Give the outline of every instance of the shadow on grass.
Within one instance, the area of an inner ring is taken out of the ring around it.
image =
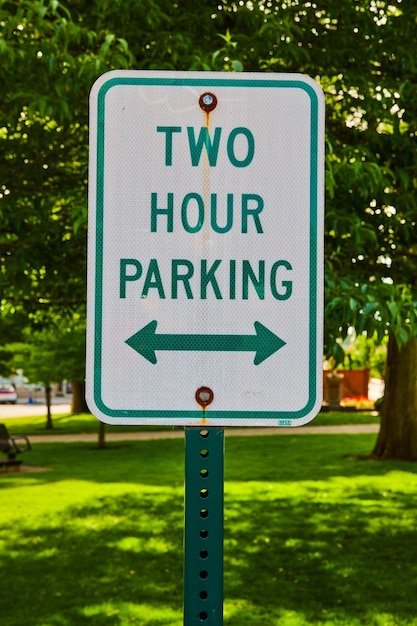
[[[376,435],[371,434],[361,435],[317,435],[263,436],[246,438],[234,437],[227,440],[225,461],[227,474],[229,479],[245,482],[249,480],[283,481],[324,480],[338,476],[380,476],[393,470],[393,468],[417,474],[417,464],[408,462],[380,462],[367,458],[374,446]]]
[[[73,443],[48,443],[36,444],[30,452],[24,455],[24,463],[28,466],[47,468],[48,472],[34,473],[30,472],[17,475],[0,476],[0,489],[3,484],[13,484],[13,486],[24,486],[28,484],[47,484],[67,478],[73,480],[86,480],[101,483],[125,483],[157,485],[164,485],[174,483],[183,484],[184,479],[183,440],[154,440],[152,441],[129,441],[110,443],[102,450],[90,443],[81,442]]]
[[[293,497],[288,493],[282,498],[271,498],[264,483],[248,491],[243,499],[234,496],[231,482],[232,494],[227,498],[225,545],[225,625],[326,624],[412,624],[417,612],[415,581],[417,573],[414,496],[394,498],[380,509],[377,494],[358,487],[354,496],[328,495],[332,502],[326,503],[323,494],[313,493],[310,501]],[[157,490],[140,496],[128,493],[115,497],[99,496],[86,505],[70,507],[56,524],[44,523],[34,528],[27,526],[3,528],[3,535],[11,539],[2,552],[2,623],[6,626],[82,626],[86,624],[101,626],[182,624],[182,503],[179,491]],[[377,622],[380,615],[391,616],[392,621]],[[299,621],[285,621],[288,615],[298,616]]]
[[[59,626],[140,624],[153,625],[176,623],[180,624],[182,612],[182,504],[179,498],[163,492],[146,495],[123,494],[117,497],[98,497],[88,505],[71,507],[63,515],[59,524],[44,524],[34,528],[23,525],[18,533],[15,527],[3,528],[3,536],[14,537],[0,553],[2,564],[2,624],[9,626]],[[7,573],[4,566],[7,558]]]
[[[401,502],[386,508],[384,512],[378,511],[377,497],[373,500],[366,490],[359,490],[354,498],[329,503],[305,500],[297,501],[291,497],[274,501],[234,501],[229,504],[226,531],[226,552],[228,556],[225,572],[226,598],[241,599],[241,610],[226,623],[232,625],[255,624],[254,615],[258,615],[259,622],[265,625],[286,624],[285,617],[299,615],[299,621],[287,621],[292,624],[343,624],[347,626],[370,624],[404,625],[416,623],[417,597],[415,592],[417,540],[415,531],[414,494],[402,498]]]
[[[399,626],[417,624],[416,563],[417,546],[415,496],[417,485],[415,464],[356,461],[346,458],[368,452],[373,441],[373,436],[314,436],[231,438],[226,445],[225,526],[225,626],[300,626],[309,624],[352,626]],[[1,525],[0,547],[3,626],[83,626],[87,624],[97,626],[180,626],[182,622],[183,441],[149,441],[120,443],[102,452],[85,444],[41,444],[32,452],[37,465],[42,457],[52,471],[46,473],[0,478],[4,502],[13,502],[15,516]],[[42,498],[51,500],[32,519],[24,515]]]
[[[244,482],[252,480],[283,482],[289,481],[324,480],[338,476],[380,476],[395,469],[417,474],[417,464],[405,462],[381,462],[365,459],[373,447],[376,435],[295,435],[288,436],[232,437],[227,439],[225,457],[226,479]],[[90,443],[53,443],[37,444],[30,453],[24,455],[25,464],[50,469],[47,473],[30,473],[17,476],[0,476],[0,486],[9,483],[15,486],[31,483],[36,484],[48,483],[64,478],[91,480],[97,482],[126,482],[159,485],[170,483],[182,484],[184,479],[184,440],[162,440],[111,442],[103,451]]]

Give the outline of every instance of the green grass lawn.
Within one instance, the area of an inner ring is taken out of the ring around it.
[[[417,465],[398,462],[384,463],[360,459],[373,448],[374,435],[291,435],[284,437],[226,437],[225,505],[224,626],[398,626],[417,625],[417,510],[415,503],[417,488]],[[110,443],[105,451],[86,443],[37,444],[24,460],[33,466],[46,467],[47,471],[0,476],[0,530],[1,626],[180,626],[182,622],[183,443],[180,439]]]
[[[99,421],[90,413],[72,415],[72,414],[52,415],[53,430],[45,430],[46,420],[46,416],[44,415],[15,418],[5,418],[0,420],[1,422],[6,424],[10,434],[43,435],[54,434],[98,433]],[[159,430],[164,427],[118,426],[106,425],[106,432],[125,432],[143,430]]]
[[[8,418],[0,419],[1,422],[6,424],[9,430],[10,434],[25,434],[29,436],[39,434],[56,434],[97,433],[99,424],[98,420],[92,414],[81,414],[77,415],[55,415],[52,417],[54,430],[45,430],[46,418],[44,415],[18,418]],[[311,426],[320,425],[357,424],[379,423],[380,419],[377,413],[373,412],[358,412],[343,411],[339,412],[320,412],[310,424]],[[120,426],[106,425],[106,432],[125,432],[143,430],[157,430],[171,428],[165,427],[148,426],[144,427],[138,426]]]

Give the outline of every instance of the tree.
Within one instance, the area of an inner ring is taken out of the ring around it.
[[[55,314],[85,308],[86,187],[87,179],[87,90],[99,72],[111,67],[110,61],[127,64],[130,58],[124,42],[114,39],[108,40],[106,31],[97,33],[86,29],[79,19],[73,20],[62,3],[53,2],[1,2],[2,106],[4,125],[0,131],[0,146],[3,164],[2,175],[0,249],[3,311],[8,312],[23,310],[34,324],[47,324]]]
[[[88,93],[95,79],[107,70],[115,68],[146,67],[204,69],[202,49],[213,47],[217,32],[210,14],[212,2],[205,2],[197,6],[191,2],[172,3],[168,0],[157,3],[151,0],[129,2],[97,0],[80,0],[69,3],[55,0],[11,1],[0,0],[0,36],[3,125],[0,129],[0,151],[3,163],[0,196],[0,257],[1,303],[3,314],[25,313],[30,324],[45,326],[58,314],[85,311],[86,194],[88,147]],[[191,11],[196,23],[190,28]]]
[[[53,429],[53,423],[51,413],[51,387],[53,383],[64,379],[72,381],[73,391],[72,413],[80,413],[86,410],[82,381],[85,377],[85,331],[84,320],[73,320],[69,326],[64,320],[59,324],[33,332],[26,330],[23,343],[10,344],[6,346],[9,354],[14,354],[11,363],[15,370],[22,369],[29,380],[35,383],[42,383],[45,389],[45,395],[47,411],[46,429]]]
[[[25,316],[17,314],[14,316],[4,317],[0,316],[0,337],[7,338],[7,342],[16,342],[21,341],[22,337],[21,329],[24,325],[26,321]],[[13,370],[12,361],[13,355],[12,351],[6,347],[4,341],[0,350],[0,376],[6,377],[10,377]]]
[[[87,93],[95,78],[109,68],[123,68],[303,72],[320,81],[327,103],[326,216],[326,353],[341,358],[337,340],[345,335],[349,327],[382,337],[389,333],[389,368],[401,376],[388,375],[380,436],[374,454],[379,458],[417,458],[417,442],[407,449],[401,443],[417,422],[415,377],[408,366],[417,350],[416,229],[416,67],[412,45],[417,15],[417,5],[399,0],[353,0],[345,3],[332,0],[243,1],[137,0],[130,2],[100,0],[67,2],[44,0],[22,1],[0,2],[0,48],[2,52],[2,107],[5,123],[0,132],[0,149],[5,165],[0,202],[2,225],[0,232],[0,279],[3,311],[24,310],[32,323],[45,327],[56,314],[84,314],[84,300],[87,133]],[[399,392],[408,406],[406,430],[395,399]]]
[[[54,0],[0,2],[0,35],[3,125],[0,129],[0,150],[3,164],[0,194],[0,260],[1,312],[8,320],[12,314],[22,331],[26,326],[32,335],[25,352],[31,356],[33,375],[49,384],[51,376],[58,377],[60,357],[68,366],[70,345],[63,356],[61,349],[65,338],[58,330],[60,326],[78,335],[74,319],[85,319],[86,193],[88,145],[88,93],[94,80],[105,71],[117,67],[126,68],[144,64],[172,67],[181,60],[184,68],[202,66],[192,47],[201,35],[200,43],[216,36],[212,25],[201,19],[191,35],[181,34],[181,23],[186,28],[192,6],[185,12],[169,2],[162,6],[151,1],[126,3],[97,1],[65,3]],[[84,351],[77,356],[83,372],[71,377],[73,383],[75,411],[79,410],[84,378]],[[125,36],[129,37],[138,60],[127,44]],[[14,340],[13,335],[5,334],[6,343]],[[204,4],[203,11],[207,14],[208,5]]]
[[[47,411],[45,429],[53,429],[53,424],[51,410],[51,387],[53,379],[55,359],[54,351],[50,349],[50,346],[46,346],[44,340],[38,343],[30,344],[10,344],[9,347],[13,355],[13,364],[16,369],[24,369],[25,375],[36,384],[42,383],[45,390],[45,396]]]
[[[385,379],[386,391],[382,408],[381,429],[374,450],[374,456],[381,459],[394,458],[409,460],[416,460],[417,436],[416,416],[417,412],[417,394],[416,390],[417,352],[414,340],[400,347],[394,336],[390,336]],[[391,418],[395,414],[395,420]]]
[[[352,325],[359,333],[366,331],[370,336],[377,332],[380,339],[389,333],[386,391],[381,418],[381,430],[373,454],[378,458],[417,459],[417,380],[413,368],[417,352],[417,291],[416,287],[417,253],[415,234],[417,211],[416,197],[417,177],[415,141],[417,69],[410,44],[417,17],[417,7],[411,3],[362,0],[347,3],[291,1],[256,5],[255,11],[264,13],[263,23],[250,42],[235,29],[229,29],[244,69],[252,69],[255,54],[259,59],[259,67],[267,71],[302,71],[318,79],[324,91],[327,105],[326,209],[326,352],[340,360],[344,357],[336,338],[343,337]],[[223,5],[230,15],[239,10],[236,2]],[[257,38],[262,33],[263,55],[260,59]]]

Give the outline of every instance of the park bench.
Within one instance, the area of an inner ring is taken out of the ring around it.
[[[0,424],[0,451],[6,454],[7,458],[0,458],[0,468],[5,471],[9,470],[18,469],[21,463],[22,462],[15,457],[19,454],[31,450],[31,445],[28,438],[24,435],[20,435],[10,436],[8,432],[7,428],[4,424]]]

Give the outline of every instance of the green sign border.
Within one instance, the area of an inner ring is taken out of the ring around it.
[[[310,118],[310,257],[310,283],[309,300],[310,306],[309,329],[309,398],[305,407],[296,411],[228,411],[210,410],[207,415],[210,421],[233,419],[268,420],[273,424],[295,426],[294,420],[300,420],[313,410],[317,401],[316,393],[317,385],[317,334],[316,321],[317,317],[318,261],[318,228],[319,224],[318,203],[319,105],[318,94],[310,84],[301,79],[264,79],[205,78],[203,73],[201,78],[189,77],[155,77],[121,76],[109,78],[98,90],[97,98],[96,227],[95,317],[93,394],[97,408],[106,416],[112,419],[112,423],[117,423],[118,418],[125,423],[129,418],[133,424],[136,417],[142,424],[146,418],[183,421],[187,419],[201,419],[201,409],[189,410],[151,410],[111,409],[102,401],[102,350],[103,330],[102,325],[103,303],[103,252],[104,232],[103,225],[104,203],[104,191],[105,111],[107,93],[114,87],[123,86],[154,85],[172,87],[184,86],[253,88],[253,87],[271,88],[300,89],[306,92],[311,101]]]

